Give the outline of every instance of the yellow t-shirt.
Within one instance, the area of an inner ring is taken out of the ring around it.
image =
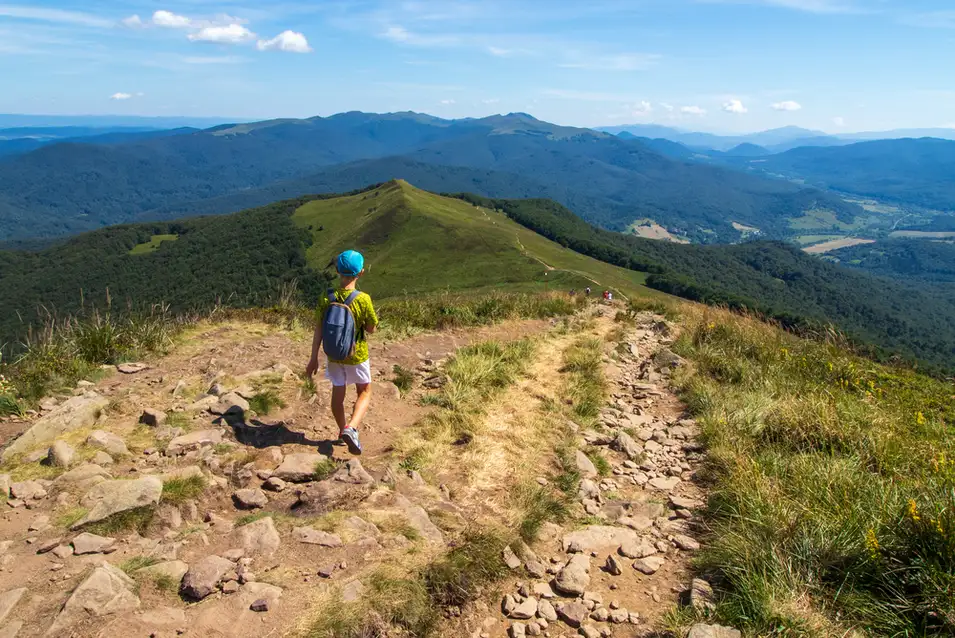
[[[346,360],[332,362],[348,365],[358,365],[369,360],[369,353],[365,327],[370,325],[377,326],[379,321],[370,296],[366,293],[360,291],[350,305],[355,320],[356,330],[356,343],[354,355]],[[316,321],[321,325],[324,314],[330,303],[326,292],[320,299],[316,311]],[[354,291],[339,287],[335,292],[336,299],[341,303],[345,303],[348,297]]]

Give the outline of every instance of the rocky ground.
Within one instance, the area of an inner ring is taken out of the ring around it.
[[[0,638],[43,636],[283,636],[303,633],[315,604],[333,593],[345,603],[360,600],[377,565],[415,563],[446,551],[456,531],[475,521],[496,516],[509,495],[498,483],[521,460],[522,450],[500,437],[502,449],[485,450],[496,462],[462,458],[463,471],[443,473],[435,485],[399,465],[393,449],[396,440],[430,411],[418,398],[442,382],[441,362],[461,346],[480,341],[537,335],[548,343],[530,376],[489,410],[487,419],[503,424],[560,392],[557,358],[570,337],[557,335],[550,322],[513,322],[485,329],[419,336],[371,349],[378,375],[373,406],[362,432],[365,454],[357,459],[332,444],[338,433],[328,412],[323,383],[316,395],[297,375],[308,356],[309,335],[250,324],[230,324],[196,329],[167,357],[104,371],[103,378],[42,402],[40,413],[0,423],[3,450],[0,498],[7,497],[0,519]],[[690,577],[687,563],[696,549],[694,512],[704,497],[694,478],[702,454],[694,421],[688,419],[667,384],[669,373],[683,362],[666,349],[674,327],[647,314],[605,362],[613,396],[596,429],[578,429],[576,461],[581,476],[575,524],[547,524],[534,546],[517,545],[503,556],[513,573],[503,597],[460,610],[442,633],[449,636],[643,636],[652,634],[661,615],[675,604],[709,605],[709,585]],[[415,372],[414,391],[404,396],[388,379],[395,363]],[[693,638],[739,636],[734,630],[699,624],[690,631]],[[584,451],[599,450],[610,466],[603,477]],[[605,335],[614,323],[599,310],[590,328]],[[534,400],[528,401],[527,384],[534,382]],[[543,468],[538,482],[549,482]]]

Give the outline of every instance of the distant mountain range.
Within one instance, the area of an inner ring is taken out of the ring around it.
[[[675,160],[644,144],[597,131],[554,125],[520,112],[480,119],[446,120],[416,113],[372,114],[353,112],[327,117],[223,125],[200,131],[185,130],[172,135],[133,134],[147,137],[105,144],[79,138],[0,160],[0,240],[71,234],[116,223],[212,212],[230,212],[276,199],[314,192],[337,192],[400,177],[436,191],[466,190],[493,197],[548,197],[563,203],[588,220],[607,228],[624,231],[635,219],[652,218],[675,234],[701,242],[735,241],[740,236],[733,223],[760,227],[766,237],[783,236],[790,220],[811,209],[824,209],[849,222],[862,210],[826,192],[729,168]]]
[[[789,126],[755,133],[740,135],[723,135],[695,132],[653,124],[634,124],[621,126],[599,127],[594,129],[616,135],[625,133],[640,138],[664,139],[682,144],[692,149],[703,150],[728,151],[742,144],[749,144],[764,147],[771,153],[780,153],[794,148],[806,146],[835,146],[851,144],[855,142],[872,140],[931,137],[950,140],[955,140],[955,128],[902,129],[880,132],[865,132],[831,135],[826,133],[793,126]]]

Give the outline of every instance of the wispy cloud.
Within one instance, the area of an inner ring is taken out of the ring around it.
[[[482,103],[487,105],[496,104],[500,102],[500,98],[487,98],[489,99],[485,99],[481,100]]]
[[[644,70],[653,66],[660,60],[661,56],[654,54],[626,54],[585,56],[573,53],[569,61],[557,65],[563,68],[569,68],[593,70],[629,71]]]
[[[280,51],[296,53],[309,53],[313,51],[306,38],[302,33],[286,30],[274,38],[267,40],[259,40],[256,47],[261,51]]]
[[[903,17],[902,22],[907,25],[929,28],[938,28],[955,29],[955,10],[943,10],[939,11],[919,13]]]
[[[460,37],[454,35],[426,34],[413,32],[399,25],[391,25],[378,34],[379,37],[393,42],[413,46],[427,47],[442,46],[451,46],[461,43]]]
[[[644,100],[636,104],[631,108],[631,115],[635,117],[643,117],[651,115],[653,111],[652,103]]]
[[[833,123],[838,127],[844,127],[846,124],[845,118],[841,117],[842,116],[837,116],[832,119]]]
[[[873,0],[695,0],[700,3],[711,4],[748,4],[782,8],[818,14],[847,14],[868,13],[874,10]]]
[[[193,65],[215,65],[236,64],[242,62],[243,58],[236,56],[183,56],[179,58],[184,64]]]
[[[544,95],[565,99],[593,102],[630,102],[634,100],[629,96],[619,94],[602,92],[584,91],[568,89],[548,89],[543,91]]]
[[[133,96],[132,94],[123,92],[117,92],[110,96],[110,100],[120,101],[130,100]]]
[[[439,101],[440,105],[447,106],[456,104],[456,100],[452,99],[446,99]]]
[[[693,105],[688,106],[684,106],[679,109],[681,114],[697,116],[702,116],[706,115],[707,111],[699,106]]]
[[[797,111],[802,109],[802,105],[795,101],[789,100],[773,103],[771,106],[774,110],[779,111]]]
[[[107,28],[114,25],[113,21],[88,13],[74,11],[26,6],[0,4],[0,17],[47,22],[72,24],[90,27]]]

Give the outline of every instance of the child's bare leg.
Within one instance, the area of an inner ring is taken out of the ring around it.
[[[371,384],[356,384],[357,397],[352,416],[348,426],[357,430],[370,405],[371,393]]]
[[[336,422],[339,428],[340,433],[346,428],[347,424],[344,403],[347,386],[333,386],[331,401],[331,408]]]

